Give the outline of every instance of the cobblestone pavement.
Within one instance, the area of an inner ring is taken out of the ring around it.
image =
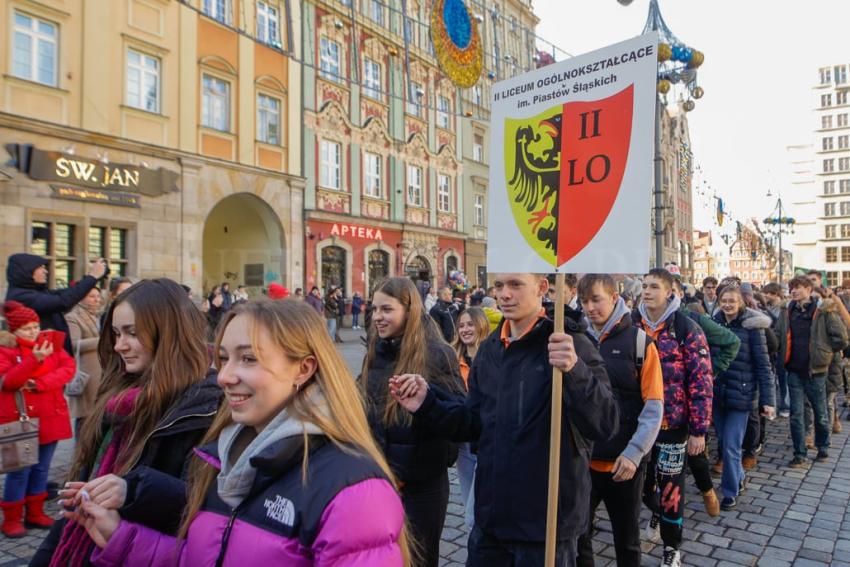
[[[803,567],[825,566],[850,567],[850,446],[847,432],[850,422],[844,420],[845,432],[833,436],[830,463],[812,465],[810,469],[794,470],[786,466],[791,457],[788,419],[779,418],[768,426],[767,442],[756,469],[750,471],[747,491],[740,497],[737,510],[712,519],[704,511],[701,497],[690,477],[688,483],[684,540],[682,547],[683,565],[704,567],[757,566],[770,567],[798,566]],[[465,564],[467,535],[456,472],[450,469],[451,495],[441,545],[441,567],[460,567]],[[31,530],[25,538],[13,540],[0,537],[0,567],[25,565],[38,546],[46,532]],[[597,567],[615,566],[612,534],[603,505],[598,511],[594,541]],[[337,345],[353,373],[357,375],[365,351],[357,331],[343,330],[344,344]],[[60,444],[53,462],[51,478],[63,481],[74,446],[69,440]],[[660,565],[661,547],[645,543],[643,565]],[[58,513],[58,506],[49,503],[47,510]],[[650,515],[644,509],[642,527]]]

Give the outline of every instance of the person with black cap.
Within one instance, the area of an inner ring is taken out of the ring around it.
[[[7,272],[7,288],[6,301],[14,300],[32,309],[38,314],[43,328],[63,331],[65,338],[64,349],[73,356],[70,334],[64,315],[85,297],[101,278],[108,274],[108,267],[104,258],[99,258],[90,265],[88,272],[83,278],[66,288],[52,290],[48,289],[48,260],[40,256],[26,253],[17,253],[8,257]]]

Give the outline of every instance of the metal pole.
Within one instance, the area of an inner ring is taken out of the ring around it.
[[[783,264],[782,241],[783,224],[782,221],[782,209],[781,196],[778,200],[779,216],[779,236],[778,240],[779,244],[779,272],[778,283],[782,284],[783,274]]]
[[[663,268],[664,264],[663,257],[663,242],[662,238],[664,233],[663,226],[662,174],[661,139],[661,113],[662,111],[660,97],[656,96],[655,118],[655,156],[654,160],[655,164],[654,173],[655,178],[654,183],[655,223],[655,267],[659,268]]]

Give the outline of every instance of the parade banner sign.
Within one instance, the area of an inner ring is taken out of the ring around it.
[[[652,157],[656,98],[657,34],[651,33],[494,84],[491,119],[491,151],[488,250],[487,268],[491,272],[572,273],[643,273],[649,268],[650,242],[650,210],[653,180]]]

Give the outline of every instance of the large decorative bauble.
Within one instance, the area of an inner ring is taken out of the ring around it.
[[[699,99],[703,97],[704,93],[704,89],[701,87],[697,86],[692,89],[692,94],[695,99]]]
[[[693,50],[689,61],[688,62],[688,67],[692,68],[696,68],[700,66],[704,62],[705,56],[702,52],[697,50]]]
[[[683,109],[687,112],[693,111],[695,107],[695,103],[691,100],[688,100],[683,103]]]
[[[662,94],[666,94],[671,89],[671,84],[669,80],[665,79],[660,79],[657,84],[657,91]]]
[[[663,63],[671,59],[672,55],[672,50],[669,44],[663,43],[659,43],[658,48],[658,61]]]
[[[434,0],[431,12],[431,36],[437,60],[442,71],[458,86],[468,88],[476,84],[481,74],[483,65],[483,46],[476,22],[463,0]]]

